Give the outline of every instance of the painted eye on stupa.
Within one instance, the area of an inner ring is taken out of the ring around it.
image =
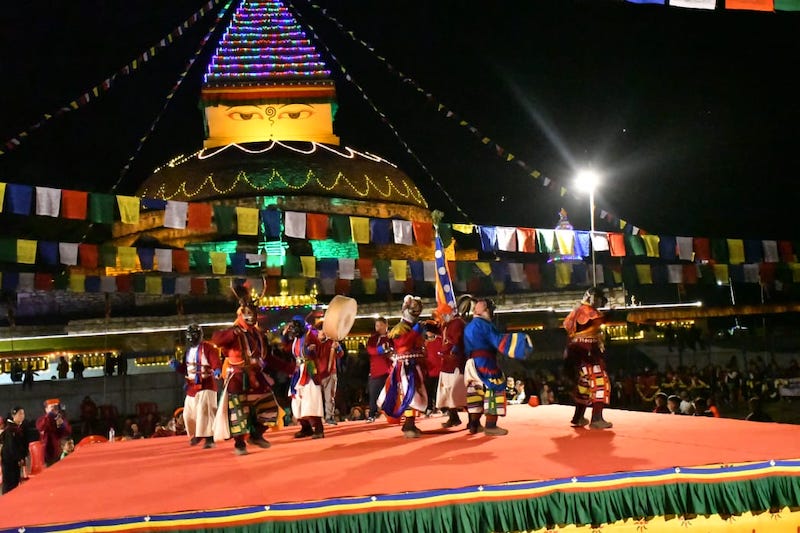
[[[311,106],[304,104],[289,104],[279,109],[277,116],[278,119],[303,120],[311,117],[314,113],[313,109]]]
[[[232,111],[226,115],[233,120],[245,121],[252,120],[263,120],[264,117],[259,113],[252,113],[236,111]]]

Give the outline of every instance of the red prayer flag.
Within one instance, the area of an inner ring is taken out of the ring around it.
[[[415,239],[417,244],[424,247],[433,247],[433,226],[429,221],[427,222],[412,221],[412,226]]]
[[[795,256],[792,245],[791,241],[783,240],[778,241],[779,254],[782,262],[789,263],[795,262]]]
[[[374,264],[372,259],[358,259],[356,262],[360,273],[361,279],[373,279],[373,268]]]
[[[695,255],[695,260],[706,261],[710,261],[711,259],[710,238],[695,237],[693,240],[694,251]]]
[[[174,272],[183,273],[189,273],[189,252],[185,250],[172,250],[172,264]]]
[[[540,269],[538,263],[526,263],[524,266],[524,271],[527,279],[532,289],[541,289],[542,285]]]
[[[533,228],[517,228],[517,244],[519,252],[535,253],[537,240],[536,235],[536,230]]]
[[[34,276],[34,286],[35,290],[42,291],[48,291],[53,290],[54,286],[54,279],[52,275],[47,273],[36,273]]]
[[[725,0],[725,8],[733,10],[744,10],[765,11],[774,12],[773,0]]]
[[[212,223],[213,209],[210,203],[189,203],[187,213],[187,229],[198,230],[212,230]]]
[[[608,233],[608,239],[610,250],[611,256],[616,257],[624,257],[626,254],[625,248],[624,235],[619,233]]]
[[[132,292],[132,275],[128,274],[116,276],[116,283],[118,292],[123,293],[127,293]]]
[[[71,190],[62,190],[61,197],[62,204],[61,207],[61,214],[62,218],[77,220],[84,220],[87,218],[88,202],[88,192]]]
[[[346,295],[350,294],[351,280],[341,279],[337,279],[335,285],[335,294]]]
[[[328,238],[329,219],[327,214],[322,214],[306,213],[306,238],[310,240],[323,240]]]
[[[683,276],[684,284],[697,284],[698,280],[698,275],[697,268],[695,264],[683,264]]]
[[[191,278],[190,283],[190,293],[194,295],[202,295],[206,294],[206,283],[205,279],[201,278]]]
[[[763,262],[759,264],[759,272],[760,278],[762,283],[771,284],[775,281],[776,263],[765,263]]]
[[[79,262],[82,267],[89,269],[96,269],[98,266],[98,246],[91,244],[81,243],[78,248],[79,254]]]

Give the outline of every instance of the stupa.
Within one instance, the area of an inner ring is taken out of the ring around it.
[[[112,244],[116,246],[149,246],[190,250],[240,252],[265,257],[265,264],[248,264],[248,274],[257,272],[286,277],[279,270],[287,256],[313,256],[317,258],[382,258],[433,259],[431,247],[348,242],[344,239],[291,239],[283,235],[267,237],[264,219],[257,235],[241,235],[224,228],[219,215],[239,207],[257,208],[261,211],[298,212],[334,216],[355,216],[431,223],[431,214],[422,195],[411,179],[393,164],[379,156],[340,145],[333,128],[337,108],[336,89],[329,69],[295,17],[280,0],[245,0],[238,6],[209,64],[200,96],[207,130],[203,148],[194,154],[178,156],[157,170],[140,185],[137,196],[165,201],[201,202],[213,205],[215,218],[210,230],[172,229],[164,226],[165,211],[159,208],[142,213],[139,224],[115,224]]]

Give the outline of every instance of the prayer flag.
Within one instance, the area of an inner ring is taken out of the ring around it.
[[[58,217],[59,215],[61,200],[61,189],[37,186],[35,189],[36,191],[36,215],[54,217]]]
[[[116,196],[121,222],[125,224],[139,224],[140,206],[140,199],[137,197],[117,195]]]
[[[238,235],[247,235],[254,236],[258,235],[259,219],[259,209],[236,206],[237,226]]]
[[[457,307],[452,280],[445,257],[443,245],[438,233],[435,238],[435,244],[434,261],[436,272],[435,292],[436,296],[437,307],[447,304],[455,311]]]

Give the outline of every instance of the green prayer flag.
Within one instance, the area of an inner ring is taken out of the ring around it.
[[[437,227],[438,232],[441,240],[444,247],[448,247],[452,241],[453,238],[452,227],[450,224],[440,222]]]
[[[715,238],[711,238],[711,256],[714,261],[719,264],[729,264],[729,252],[727,239]]]
[[[375,259],[374,264],[377,274],[377,279],[382,280],[389,280],[389,273],[391,264],[389,260],[383,259]]]
[[[146,293],[146,276],[140,273],[132,274],[132,285],[134,293]]]
[[[636,235],[629,234],[625,234],[624,238],[625,240],[626,256],[646,256],[646,248],[643,240],[640,236]]]
[[[116,268],[117,258],[117,247],[109,245],[104,245],[100,247],[100,256],[101,266],[108,267]]]
[[[230,235],[234,233],[235,206],[226,205],[213,205],[214,219],[218,234],[223,235]]]
[[[220,278],[210,278],[206,280],[206,293],[209,295],[220,295],[222,286]]]
[[[331,237],[338,242],[351,242],[352,240],[350,221],[349,216],[334,214],[329,217],[331,232]]]
[[[210,273],[211,269],[209,257],[209,252],[202,250],[191,250],[190,253],[190,265],[194,266],[196,272],[201,273]]]
[[[0,238],[0,262],[5,263],[16,263],[17,257],[17,243],[16,239],[10,238]]]
[[[291,254],[287,253],[285,257],[285,262],[283,266],[283,277],[299,277],[302,273],[302,263],[299,257]]]
[[[110,194],[96,193],[89,193],[89,221],[96,223],[109,224],[113,223],[116,201],[116,197]]]

